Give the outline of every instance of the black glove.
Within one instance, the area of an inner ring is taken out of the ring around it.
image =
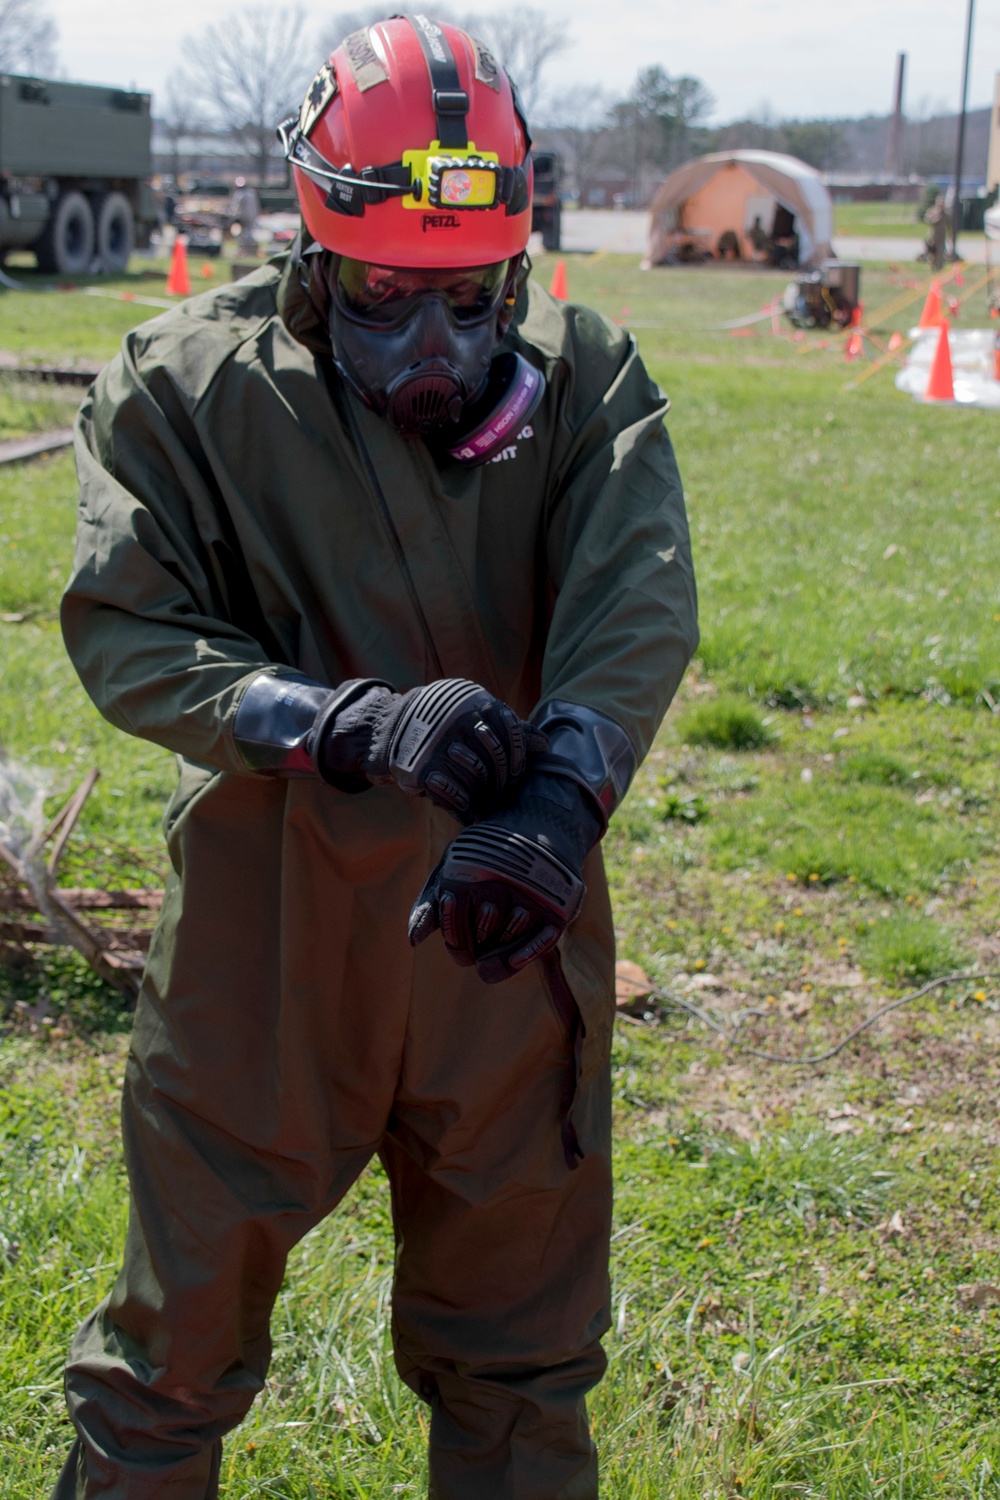
[[[410,795],[422,795],[465,821],[488,814],[519,781],[527,768],[529,754],[547,749],[546,735],[520,719],[513,710],[477,684],[459,679],[445,679],[400,695],[377,683],[340,709],[335,702],[316,722],[309,751],[321,777],[337,786],[354,777],[375,784],[394,783]]]
[[[415,947],[439,927],[450,955],[460,966],[474,966],[485,983],[500,983],[550,951],[579,912],[585,892],[582,869],[586,854],[602,835],[606,824],[598,803],[582,786],[561,776],[534,771],[512,805],[457,835],[432,873],[411,912],[408,937]]]

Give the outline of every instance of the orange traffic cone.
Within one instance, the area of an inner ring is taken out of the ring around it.
[[[852,312],[851,320],[849,326],[854,327],[863,327],[864,304],[860,301]]]
[[[918,325],[920,328],[939,327],[942,322],[942,306],[939,280],[934,279],[931,283]]]
[[[862,336],[860,332],[856,332],[851,335],[846,347],[845,354],[846,359],[850,361],[860,357],[864,349],[864,345]]]
[[[927,402],[954,402],[955,398],[949,334],[947,324],[941,323],[937,346],[931,366],[930,376],[924,398]]]
[[[550,287],[550,294],[555,298],[562,300],[568,300],[568,286],[565,260],[560,259],[555,266]]]
[[[204,279],[212,279],[213,275],[213,266],[208,262],[204,262],[201,269],[201,274]]]
[[[187,296],[191,294],[191,286],[188,268],[186,240],[183,236],[178,235],[174,242],[170,271],[167,278],[166,289],[168,295]]]

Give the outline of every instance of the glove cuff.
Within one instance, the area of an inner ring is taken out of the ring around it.
[[[603,837],[607,826],[600,804],[595,800],[591,791],[573,776],[564,774],[558,764],[534,766],[516,800],[515,807],[525,814],[535,814],[540,828],[545,828],[546,840],[565,862],[580,870],[588,853]]]
[[[343,684],[318,716],[310,736],[309,753],[318,773],[327,783],[347,792],[363,791],[372,785],[390,782],[392,778],[379,764],[372,751],[389,704],[398,700],[391,686],[384,681],[373,679],[356,679]]]
[[[294,778],[320,776],[343,792],[365,791],[371,783],[356,774],[324,774],[317,757],[327,727],[339,712],[372,689],[390,686],[374,679],[352,679],[333,689],[306,677],[286,671],[260,673],[244,691],[232,724],[235,744],[247,769],[258,774]]]
[[[562,700],[551,700],[536,710],[531,720],[549,739],[549,751],[533,759],[533,769],[574,781],[591,798],[600,819],[602,837],[611,815],[623,799],[636,769],[637,758],[627,734],[614,720],[594,710]]]

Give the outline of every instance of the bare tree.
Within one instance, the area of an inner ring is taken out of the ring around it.
[[[580,196],[593,169],[600,163],[607,136],[607,122],[611,101],[598,87],[581,84],[551,99],[540,115],[540,143],[559,151],[564,160],[573,194]]]
[[[471,33],[486,44],[516,83],[529,118],[533,117],[543,98],[543,75],[551,59],[572,45],[566,23],[552,18],[543,10],[518,5],[507,10],[467,15],[463,23]]]
[[[183,73],[175,71],[167,80],[162,102],[158,103],[157,114],[171,148],[171,170],[175,183],[181,175],[181,143],[184,138],[192,136],[205,128],[206,121],[197,101],[191,95]]]
[[[38,5],[35,0],[0,0],[0,72],[25,72],[35,74],[50,74],[55,70],[58,33],[55,22],[43,6]]]
[[[246,6],[229,14],[223,23],[210,25],[196,38],[185,41],[186,62],[177,78],[177,89],[185,95],[192,107],[203,106],[212,121],[231,133],[257,161],[259,182],[266,182],[269,162],[275,151],[275,125],[299,106],[316,60],[304,35],[304,10],[299,6],[268,7]]]

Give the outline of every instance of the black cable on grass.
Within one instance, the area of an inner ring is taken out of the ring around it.
[[[825,1052],[812,1056],[790,1056],[764,1051],[740,1042],[736,1033],[747,1016],[766,1016],[767,1012],[754,1009],[741,1012],[734,1029],[730,1030],[714,1017],[691,1002],[669,991],[653,987],[649,992],[650,997],[663,1001],[686,1012],[722,1037],[725,1042],[740,1052],[776,1064],[797,1066],[815,1066],[834,1058],[857,1037],[887,1014],[922,997],[931,991],[951,984],[1000,979],[1000,971],[988,971],[979,973],[947,975],[931,981],[920,988],[882,1006],[848,1033],[844,1038]],[[637,1019],[625,1016],[627,1020]]]

